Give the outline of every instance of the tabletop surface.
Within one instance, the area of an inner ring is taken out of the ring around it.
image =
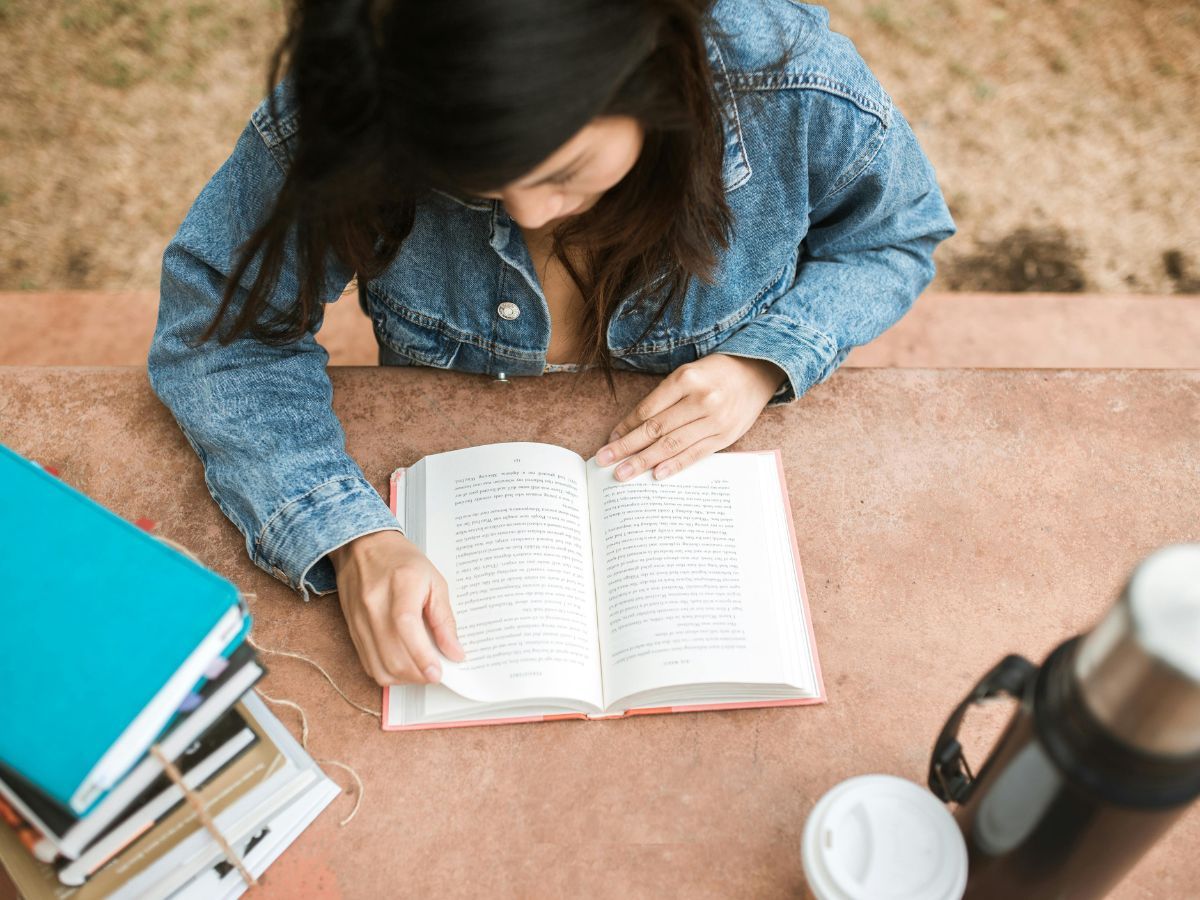
[[[853,774],[884,772],[923,782],[931,744],[954,705],[1001,655],[1015,651],[1035,660],[1103,614],[1135,561],[1161,544],[1200,539],[1200,371],[844,370],[798,403],[766,411],[734,449],[781,448],[829,701],[821,706],[385,734],[374,719],[344,703],[315,670],[300,662],[268,656],[263,691],[301,704],[309,713],[311,753],[354,766],[367,786],[361,809],[350,825],[338,827],[353,800],[339,798],[268,871],[261,896],[335,898],[397,895],[785,896],[802,890],[799,838],[806,816],[821,793]],[[308,603],[248,562],[243,540],[206,492],[198,460],[138,369],[0,368],[0,442],[59,471],[64,479],[127,518],[146,517],[250,593],[258,643],[311,656],[358,702],[378,708],[379,692],[360,668],[333,596]],[[392,470],[434,452],[508,440],[544,440],[591,456],[612,427],[655,382],[651,376],[621,375],[615,401],[597,374],[548,376],[501,385],[479,377],[412,369],[332,369],[335,408],[346,428],[349,450],[382,493]],[[1194,806],[1141,862],[1114,897],[1168,897],[1200,895],[1200,805]],[[968,718],[968,756],[977,768],[1007,709]],[[296,714],[280,707],[279,717],[296,729]],[[326,768],[340,784],[351,784],[339,769]]]

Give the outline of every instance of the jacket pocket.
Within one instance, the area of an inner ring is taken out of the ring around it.
[[[762,285],[732,314],[719,320],[713,327],[696,335],[693,341],[697,357],[707,355],[753,319],[766,313],[776,301],[786,294],[795,281],[798,254],[790,259]]]
[[[798,255],[788,260],[747,297],[744,287],[736,283],[736,278],[719,277],[714,285],[692,286],[686,298],[685,323],[681,325],[665,313],[663,321],[641,340],[637,340],[640,330],[645,328],[646,318],[641,314],[625,317],[618,323],[624,346],[614,346],[611,353],[621,367],[654,372],[666,372],[706,355],[753,318],[766,312],[772,304],[786,293],[794,281]]]
[[[381,348],[381,364],[392,365],[416,364],[448,369],[453,358],[455,341],[446,334],[438,321],[409,309],[388,296],[368,291],[368,303],[374,331]]]

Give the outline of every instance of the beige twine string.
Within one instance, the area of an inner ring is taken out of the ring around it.
[[[339,823],[339,827],[343,827],[353,820],[358,811],[365,793],[365,787],[359,775],[352,767],[337,760],[329,759],[318,759],[317,763],[336,766],[350,773],[358,787],[358,793],[353,807],[349,815]],[[301,722],[301,745],[307,750],[309,730],[306,712],[300,705],[287,699],[272,697],[260,689],[255,689],[259,696],[271,703],[282,705],[294,709],[300,714]]]
[[[159,763],[169,778],[181,791],[202,825],[212,836],[227,859],[237,870],[249,888],[256,888],[259,883],[249,871],[241,857],[227,841],[208,812],[203,800],[187,785],[177,767],[162,752],[158,744],[152,744],[149,752]]]
[[[294,652],[263,647],[248,634],[246,639],[249,644],[261,653],[299,660],[316,668],[344,701],[356,709],[377,719],[381,719],[381,712],[361,705],[347,695],[320,664],[306,656]],[[365,785],[355,769],[349,765],[334,759],[326,758],[315,760],[320,764],[336,766],[350,773],[356,783],[358,790],[354,805],[349,815],[339,823],[339,827],[343,827],[354,819],[365,796]],[[256,688],[257,693],[267,701],[295,709],[301,716],[301,746],[308,751],[309,728],[306,711],[298,704],[290,700],[273,697]],[[256,598],[255,594],[243,594],[247,598]]]
[[[336,683],[325,669],[314,660],[301,654],[283,650],[266,648],[256,642],[251,635],[247,635],[247,640],[255,649],[270,655],[276,655],[298,660],[305,662],[317,669],[340,696],[350,705],[360,711],[377,719],[381,719],[381,711],[364,706],[349,697]]]
[[[344,701],[356,709],[381,721],[383,712],[362,705],[350,698],[319,663],[301,654],[263,647],[248,634],[245,641],[262,653],[300,660],[316,668]],[[358,790],[354,805],[349,815],[338,824],[343,827],[355,818],[365,794],[365,786],[357,771],[349,765],[333,759],[317,759],[318,764],[333,765],[350,773],[356,783]],[[228,856],[233,852],[216,829],[206,824],[212,821],[204,810],[202,799],[193,794],[180,780],[180,785],[201,818]],[[269,702],[290,707],[299,712],[302,726],[301,745],[307,752],[309,730],[306,712],[300,705],[287,699],[273,697],[257,689],[258,694]],[[155,534],[155,538],[201,565],[205,564],[186,547],[164,536]],[[250,886],[257,884],[245,869],[236,854],[229,857]],[[258,599],[254,593],[242,593],[243,600]],[[157,752],[156,757],[166,765],[171,765]]]

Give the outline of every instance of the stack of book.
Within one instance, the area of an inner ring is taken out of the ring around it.
[[[339,792],[251,689],[265,673],[247,640],[251,620],[234,585],[84,497],[50,474],[0,445],[0,544],[7,581],[0,606],[0,861],[28,900],[44,897],[237,897],[247,888],[240,866],[257,878]]]

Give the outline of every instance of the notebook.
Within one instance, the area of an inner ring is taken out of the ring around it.
[[[6,635],[20,637],[6,642],[0,661],[0,761],[77,814],[83,814],[136,763],[213,661],[243,636],[249,624],[234,585],[88,499],[38,466],[0,444],[0,562],[5,573],[5,589],[0,594],[0,622]]]

